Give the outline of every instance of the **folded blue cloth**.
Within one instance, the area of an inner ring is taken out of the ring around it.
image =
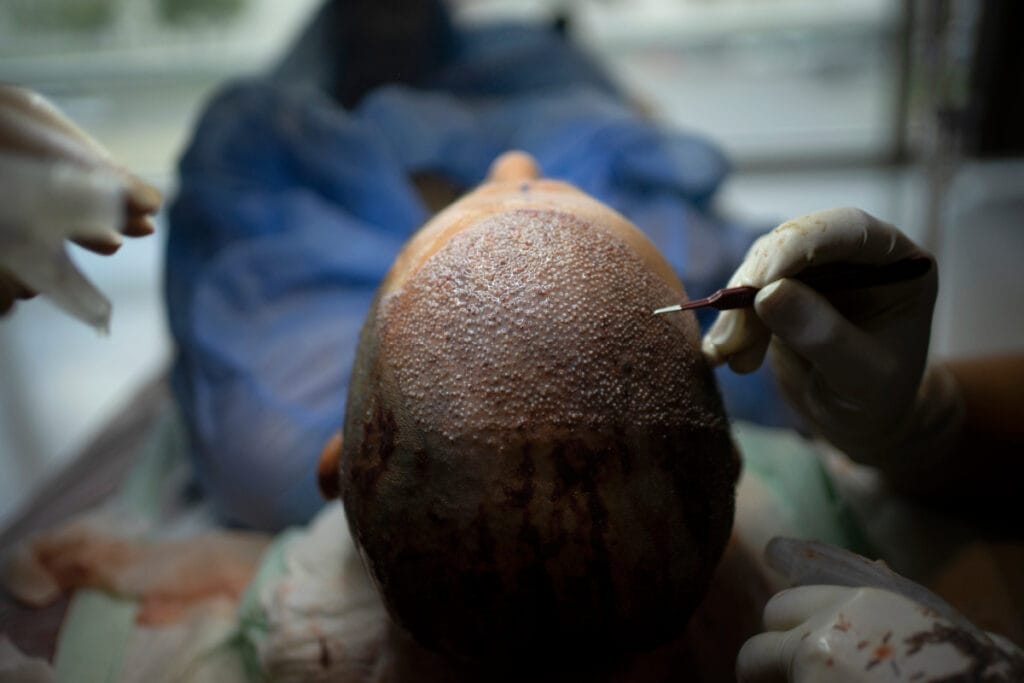
[[[421,83],[372,88],[351,111],[340,108],[315,77],[290,79],[281,74],[228,85],[209,103],[180,166],[180,188],[171,209],[166,284],[170,325],[179,350],[173,376],[175,392],[190,429],[199,481],[227,521],[269,530],[307,521],[322,504],[314,482],[315,463],[324,441],[342,424],[349,373],[360,328],[375,289],[404,242],[429,216],[410,181],[410,173],[432,170],[468,188],[482,180],[490,163],[500,152],[518,148],[534,154],[546,176],[567,180],[623,213],[651,237],[696,297],[723,285],[751,241],[751,232],[721,221],[709,205],[729,166],[719,149],[702,137],[664,130],[631,109],[593,65],[550,30],[502,27],[450,34],[446,62]],[[780,401],[765,398],[772,385],[761,376],[740,380],[723,375],[727,405],[739,416],[771,424],[783,423]]]

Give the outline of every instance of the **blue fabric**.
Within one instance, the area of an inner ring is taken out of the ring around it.
[[[342,422],[348,379],[359,330],[376,287],[402,245],[428,216],[408,178],[410,173],[430,169],[468,187],[480,182],[493,158],[510,148],[532,152],[547,176],[568,180],[627,216],[653,239],[696,297],[722,285],[745,253],[752,234],[721,221],[709,206],[729,167],[720,150],[702,137],[662,130],[630,109],[593,65],[549,31],[516,27],[457,34],[450,64],[418,87],[394,85],[373,89],[349,112],[338,107],[315,82],[289,82],[278,73],[271,78],[237,83],[224,88],[208,106],[180,166],[180,189],[171,209],[166,284],[171,329],[179,347],[173,386],[191,432],[198,477],[226,520],[268,530],[306,521],[322,505],[313,478],[321,445]],[[728,407],[738,416],[776,425],[783,420],[766,379],[722,376]]]

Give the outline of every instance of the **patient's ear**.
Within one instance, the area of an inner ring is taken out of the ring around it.
[[[337,499],[339,495],[339,466],[342,450],[342,432],[340,429],[332,434],[322,449],[317,470],[317,476],[318,486],[322,496],[327,500]]]
[[[540,176],[540,169],[535,159],[530,154],[520,151],[510,151],[502,154],[491,164],[487,180],[494,182],[533,180]]]

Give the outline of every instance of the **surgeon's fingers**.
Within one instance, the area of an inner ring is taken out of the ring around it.
[[[811,395],[810,388],[812,384],[811,374],[814,370],[810,363],[777,338],[772,338],[767,355],[777,383],[782,394],[805,416],[811,414],[807,404]]]
[[[54,303],[67,312],[104,333],[108,330],[111,307],[109,300],[79,271],[61,248],[56,254],[45,253],[39,258],[24,259],[18,278],[33,290],[46,294]]]
[[[835,208],[812,213],[785,223],[758,239],[749,251],[731,286],[742,285],[764,286],[778,279],[795,275],[809,266],[840,262],[880,265],[923,253],[921,249],[895,227],[861,210],[852,208]]]
[[[76,244],[101,255],[110,255],[117,252],[123,243],[120,237],[115,234],[108,234],[98,237],[94,236],[73,239]],[[142,237],[155,233],[155,227],[152,220],[149,216],[136,214],[127,216],[123,225],[120,230],[121,234],[130,237]]]
[[[108,157],[99,155],[95,147],[52,126],[17,109],[0,107],[0,149],[8,153],[35,159],[54,161],[59,160],[85,167],[97,167],[109,165]]]
[[[102,168],[117,175],[122,182],[125,198],[126,214],[150,214],[158,209],[162,201],[162,195],[157,189],[113,161],[109,152],[97,141],[86,133],[45,98],[26,89],[0,84],[0,149],[7,153],[48,160],[68,162],[87,168]]]
[[[33,159],[0,153],[0,174],[6,181],[0,188],[0,214],[10,228],[21,231],[38,241],[57,242],[66,238],[71,238],[110,245],[119,245],[123,239],[118,231],[124,219],[124,194],[121,180],[110,170],[99,168],[84,168],[74,164]]]
[[[800,282],[790,279],[783,279],[763,288],[756,297],[754,306],[758,316],[774,335],[810,363],[828,383],[830,389],[840,395],[858,397],[878,388],[878,381],[891,375],[893,358],[874,338],[842,316],[826,298]]]
[[[745,374],[753,372],[759,368],[763,362],[771,338],[770,334],[759,331],[748,338],[748,345],[731,355],[728,359],[729,368],[739,374]]]
[[[77,244],[82,247],[99,255],[108,256],[117,252],[124,242],[116,241],[100,237],[89,237],[72,240]]]
[[[97,159],[109,159],[109,154],[106,149],[79,127],[47,99],[38,93],[16,86],[0,84],[0,109],[15,115],[18,120],[34,122],[41,129],[48,129],[76,142]]]
[[[129,213],[149,214],[155,212],[162,202],[162,195],[158,189],[142,180],[137,176],[122,167],[114,165],[113,169],[124,179],[126,188],[126,208]]]
[[[145,215],[129,214],[121,231],[125,235],[131,237],[142,237],[155,233],[155,227],[151,218]]]
[[[795,628],[816,614],[838,603],[849,589],[825,585],[811,585],[781,591],[771,598],[765,606],[763,617],[765,631],[788,631]]]
[[[728,362],[733,369],[739,372],[748,372],[757,368],[761,363],[771,335],[770,331],[750,309],[737,309],[722,312],[708,331],[702,342],[702,351],[709,362],[716,366]],[[734,356],[736,365],[732,366]]]
[[[100,234],[93,234],[77,237],[72,241],[87,249],[105,255],[113,254],[119,249],[123,242],[120,235],[129,237],[142,237],[155,233],[155,228],[152,217],[144,214],[127,211],[122,223],[118,228],[119,235],[112,231],[104,231]]]
[[[736,663],[736,678],[741,683],[788,683],[791,664],[801,641],[790,632],[766,632],[754,636],[746,641],[738,653]]]

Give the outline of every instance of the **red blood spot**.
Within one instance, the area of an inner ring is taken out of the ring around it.
[[[857,645],[857,649],[860,650],[864,649],[869,643],[869,641],[865,640],[864,641],[860,641]]]
[[[831,667],[834,665],[834,661],[832,657],[829,657],[825,662],[827,667]]]
[[[851,626],[851,622],[845,618],[843,614],[840,613],[836,622],[833,627],[833,629],[838,630],[842,632],[848,632]]]
[[[886,659],[892,656],[894,650],[889,646],[884,644],[879,646],[874,650],[872,659],[866,667],[867,671]]]
[[[868,663],[865,668],[865,670],[869,670],[881,662],[891,657],[894,653],[894,648],[885,644],[881,644],[873,652],[873,658]]]

